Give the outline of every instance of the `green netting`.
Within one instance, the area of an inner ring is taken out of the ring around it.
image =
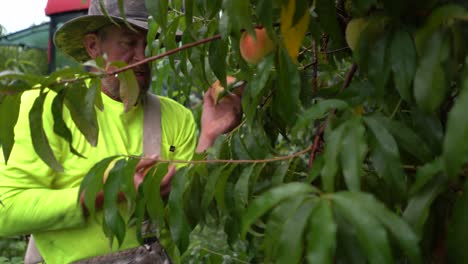
[[[47,49],[48,45],[49,31],[49,24],[51,24],[47,22],[42,24],[30,27],[23,30],[6,35],[0,37],[0,46],[23,46],[27,48],[34,48]]]

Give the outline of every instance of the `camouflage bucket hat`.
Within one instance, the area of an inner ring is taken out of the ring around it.
[[[145,1],[141,0],[127,0],[123,1],[124,8],[125,20],[121,15],[118,4],[118,0],[91,0],[87,15],[78,17],[68,21],[57,30],[54,36],[54,42],[57,48],[61,50],[65,54],[70,56],[79,62],[83,62],[90,59],[83,44],[84,36],[89,33],[95,32],[99,29],[107,25],[114,23],[120,24],[125,26],[125,21],[133,27],[144,29],[148,28],[147,20],[148,18],[148,12],[145,5]],[[103,4],[101,9],[100,1]],[[104,13],[102,8],[105,9]],[[107,17],[105,13],[107,11]]]

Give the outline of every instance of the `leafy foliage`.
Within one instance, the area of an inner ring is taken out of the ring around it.
[[[467,123],[462,111],[468,103],[466,32],[467,7],[464,1],[414,1],[360,0],[350,1],[263,0],[146,1],[151,14],[148,40],[160,32],[159,38],[147,46],[148,57],[177,48],[176,33],[181,33],[181,46],[220,34],[218,39],[206,45],[198,45],[169,55],[167,59],[151,63],[154,90],[177,99],[193,110],[198,119],[200,94],[216,79],[231,75],[247,82],[242,100],[245,121],[231,133],[219,138],[203,159],[191,161],[174,178],[169,199],[162,199],[157,188],[166,170],[164,161],[153,169],[136,195],[123,175],[131,174],[136,162],[129,157],[110,157],[100,162],[86,175],[81,188],[86,191],[85,200],[92,214],[94,197],[102,188],[105,192],[104,230],[110,239],[116,238],[121,244],[128,223],[139,224],[146,214],[159,229],[161,241],[175,262],[192,262],[196,259],[208,263],[255,262],[306,263],[393,263],[397,262],[426,263],[452,256],[461,262],[466,261],[464,246],[466,210],[464,190],[468,158]],[[46,86],[59,93],[63,89],[73,94],[84,87],[82,79],[99,77],[75,69],[56,73],[47,77],[7,73],[0,75],[3,107],[15,100],[6,100],[4,94],[33,88],[43,90]],[[240,55],[240,36],[242,31],[253,32],[254,26],[265,26],[275,43],[275,52],[256,65],[247,64]],[[100,105],[98,96],[90,94],[64,104],[76,111],[74,120],[92,145],[99,131],[93,119],[94,109]],[[346,25],[355,17],[368,21],[358,34],[357,48],[352,52],[345,44]],[[9,151],[12,142],[11,129],[15,122],[14,115],[0,120],[2,151]],[[41,137],[39,124],[35,123],[38,143],[36,151],[51,167],[59,169],[47,148],[47,141]],[[128,86],[126,104],[134,102],[134,76],[128,72],[119,76]],[[129,200],[128,217],[117,210],[116,197],[122,190]],[[110,164],[114,164],[105,185],[101,176]],[[40,96],[30,115],[37,115],[41,104]],[[56,133],[67,139],[65,128],[58,126]],[[61,85],[64,79],[73,79],[68,86]]]

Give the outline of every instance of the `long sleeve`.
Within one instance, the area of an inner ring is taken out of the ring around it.
[[[57,185],[56,179],[59,174],[48,167],[38,156],[34,150],[31,140],[28,117],[31,106],[37,96],[36,91],[23,94],[19,118],[15,130],[15,143],[7,165],[4,161],[3,154],[0,154],[0,200],[4,203],[0,207],[0,236],[7,236],[32,233],[39,230],[46,231],[74,227],[84,224],[84,220],[81,209],[77,202],[78,187],[66,188]],[[52,149],[59,159],[64,149],[60,138],[53,134],[53,119],[50,113],[50,104],[53,97],[48,95],[44,108],[43,118],[45,131]]]

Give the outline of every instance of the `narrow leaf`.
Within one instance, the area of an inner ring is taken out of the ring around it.
[[[123,173],[126,162],[125,159],[121,159],[116,162],[114,166],[109,173],[103,188],[104,192],[104,202],[103,206],[104,216],[104,221],[107,227],[112,234],[112,235],[116,237],[120,246],[123,243],[126,231],[126,226],[122,216],[121,215],[118,208],[118,195],[125,175]]]
[[[272,209],[269,215],[267,223],[265,230],[265,235],[263,241],[263,247],[265,250],[265,263],[269,263],[276,259],[277,252],[278,246],[279,238],[283,232],[284,225],[289,217],[293,214],[306,198],[306,195],[299,195],[287,199],[280,203]]]
[[[63,171],[63,168],[56,158],[50,145],[47,137],[44,130],[43,125],[43,118],[42,118],[44,107],[44,103],[47,93],[41,93],[36,99],[29,113],[30,132],[33,146],[35,151],[40,158],[51,168],[56,171],[61,172]]]
[[[131,70],[127,70],[118,74],[118,78],[120,82],[120,97],[124,105],[124,111],[127,112],[134,107],[137,102],[139,96],[140,90],[139,85],[136,79],[135,73]],[[120,68],[126,66],[126,63],[120,61],[116,61],[111,63],[112,65]]]
[[[69,144],[69,148],[71,153],[80,157],[84,158],[85,157],[75,149],[72,144],[72,134],[70,130],[66,124],[63,118],[63,106],[66,93],[65,94],[66,90],[60,90],[53,100],[52,104],[51,109],[53,115],[54,123],[53,129],[54,133],[66,140]]]
[[[334,219],[332,209],[330,203],[324,199],[321,199],[317,204],[308,219],[308,232],[306,233],[307,243],[307,262],[312,264],[313,263],[332,264],[334,260],[334,256],[336,247],[336,240],[337,226]]]
[[[412,263],[422,263],[421,254],[419,247],[419,238],[411,228],[408,223],[388,209],[380,202],[371,195],[363,193],[353,193],[349,192],[341,194],[343,197],[355,202],[360,205],[362,210],[366,210],[382,223],[393,237],[398,241],[399,245],[403,251],[409,258]]]
[[[348,221],[353,224],[356,229],[356,234],[361,246],[366,254],[370,263],[382,264],[387,263],[389,264],[394,263],[390,248],[390,245],[386,231],[380,222],[376,218],[375,216],[365,211],[355,199],[350,199],[345,194],[347,193],[336,193],[331,196],[332,201],[336,206],[336,210],[339,210]]]
[[[94,105],[94,101],[86,101],[86,96],[88,92],[88,89],[84,83],[74,83],[66,89],[65,103],[70,112],[72,119],[77,127],[87,140],[92,146],[96,146],[99,132],[99,128],[98,124]]]
[[[450,221],[447,232],[447,253],[448,261],[451,263],[464,263],[468,262],[468,252],[464,246],[467,242],[468,234],[468,229],[466,228],[466,224],[468,220],[468,185],[465,183],[464,189],[460,197],[459,195],[455,201]]]
[[[412,96],[411,89],[411,85],[416,68],[416,49],[411,35],[406,30],[402,29],[394,33],[391,41],[390,54],[390,58],[393,74],[395,84],[400,96],[408,102],[411,102]]]
[[[247,209],[242,218],[242,236],[246,236],[245,235],[252,224],[261,216],[268,211],[273,207],[285,199],[307,193],[317,193],[318,191],[313,187],[307,184],[293,182],[273,188],[265,192],[252,201],[249,205]]]
[[[301,258],[303,254],[305,242],[303,239],[307,232],[305,230],[310,216],[316,205],[316,199],[305,199],[303,202],[293,214],[289,216],[284,226],[278,242],[278,249],[276,262],[280,263],[301,263]]]
[[[338,159],[340,151],[341,151],[343,135],[344,135],[346,128],[346,124],[341,124],[339,127],[333,130],[328,134],[327,132],[325,135],[325,146],[324,155],[325,163],[322,169],[321,174],[322,179],[323,183],[323,187],[324,191],[329,192],[333,192],[335,187],[335,178],[338,171],[339,166]]]
[[[468,78],[465,77],[463,84],[463,88],[457,98],[455,104],[448,115],[447,128],[443,144],[443,158],[446,170],[449,176],[454,177],[459,173],[463,164],[467,162],[468,152],[468,144],[467,140],[468,136],[468,124],[465,111],[468,104]]]
[[[341,165],[344,178],[348,189],[352,191],[358,191],[360,190],[362,170],[362,166],[367,153],[367,144],[365,136],[365,129],[363,125],[361,120],[357,118],[352,118],[348,123],[348,127],[346,131],[343,136],[340,154]]]
[[[297,63],[297,57],[308,27],[310,17],[309,12],[305,12],[300,20],[295,24],[293,23],[296,10],[296,0],[289,0],[287,5],[283,5],[281,9],[281,13],[280,18],[281,22],[280,28],[282,35],[284,44],[287,50],[290,57],[294,63]]]
[[[5,160],[5,164],[7,164],[10,154],[14,145],[14,128],[18,120],[20,108],[21,98],[21,94],[17,94],[6,96],[0,103],[0,113],[2,113],[0,116],[0,147],[2,148],[3,154]]]
[[[187,249],[189,241],[189,234],[190,230],[185,213],[183,207],[183,197],[187,180],[189,168],[183,168],[178,170],[172,179],[171,190],[169,197],[168,205],[170,209],[169,212],[169,219],[170,229],[172,237],[180,252],[183,252]]]

